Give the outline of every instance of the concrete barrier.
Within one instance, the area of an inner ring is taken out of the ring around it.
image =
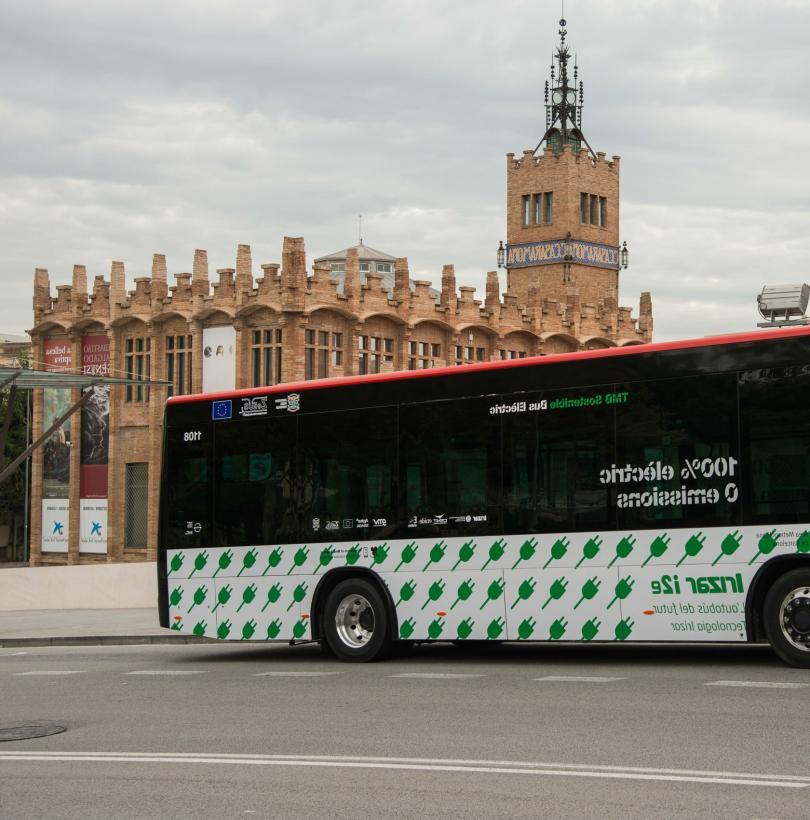
[[[156,563],[151,562],[80,565],[45,567],[24,567],[0,569],[0,611],[59,609],[121,609],[157,607]]]

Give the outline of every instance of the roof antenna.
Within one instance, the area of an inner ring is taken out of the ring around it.
[[[362,231],[362,214],[358,214],[358,229],[359,241],[359,245],[363,246]]]

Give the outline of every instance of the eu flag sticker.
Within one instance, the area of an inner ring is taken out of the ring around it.
[[[232,400],[218,400],[212,402],[212,420],[228,420],[232,418]]]

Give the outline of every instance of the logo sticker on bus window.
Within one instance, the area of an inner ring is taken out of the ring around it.
[[[297,412],[300,408],[300,394],[294,393],[289,395],[285,398],[280,398],[275,400],[275,410],[286,410],[291,413]]]
[[[212,420],[230,420],[232,417],[232,400],[218,400],[212,402]]]
[[[238,413],[243,417],[247,417],[266,416],[268,412],[268,396],[259,396],[261,397],[245,398],[242,399],[242,406]]]

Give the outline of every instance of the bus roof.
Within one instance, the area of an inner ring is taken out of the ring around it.
[[[416,370],[402,370],[385,373],[318,379],[220,392],[191,394],[171,397],[167,403],[172,405],[222,399],[326,389],[351,385],[357,383],[367,384],[455,375],[466,373],[538,365],[546,365],[604,358],[609,358],[741,343],[764,341],[810,335],[810,326],[793,327],[729,334],[666,342],[631,345],[565,353],[543,355],[514,359],[478,362],[460,366],[456,365]]]

